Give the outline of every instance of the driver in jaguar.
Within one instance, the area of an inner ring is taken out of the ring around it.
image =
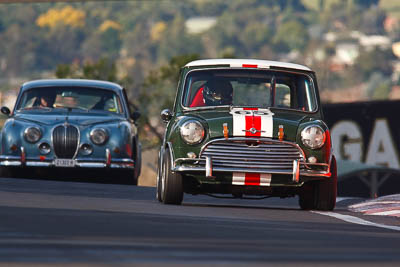
[[[47,95],[42,95],[38,97],[33,105],[34,106],[42,108],[52,108],[54,104],[55,100],[55,95],[53,94],[45,94]]]

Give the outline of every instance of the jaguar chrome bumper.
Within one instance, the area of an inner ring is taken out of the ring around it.
[[[66,159],[72,163],[70,166],[57,166],[56,162],[56,158],[40,156],[32,157],[26,155],[25,150],[21,148],[21,156],[14,156],[0,155],[0,166],[21,167],[25,166],[28,167],[65,167],[72,168],[76,167],[87,168],[104,168],[127,169],[134,169],[134,161],[128,158],[116,159],[111,158],[111,154],[109,150],[110,149],[106,149],[105,158],[89,158],[91,159],[84,158]]]

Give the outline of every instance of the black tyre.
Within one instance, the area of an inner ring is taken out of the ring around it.
[[[315,187],[313,182],[309,182],[309,183],[304,184],[300,194],[299,195],[299,204],[301,209],[306,210],[311,210],[315,208],[315,202],[314,191]]]
[[[161,175],[162,177],[161,169],[162,171],[161,160],[161,151],[159,154],[158,162],[157,173],[156,190],[156,199],[160,202],[162,202],[162,180]]]
[[[317,198],[316,207],[314,207],[318,210],[325,210],[323,211],[333,210],[336,204],[337,188],[337,168],[336,161],[335,157],[332,158],[331,167],[331,177],[317,182],[316,187],[316,194]]]
[[[299,195],[299,204],[302,210],[307,210],[315,209],[318,210],[329,211],[334,209],[336,203],[337,189],[337,169],[336,160],[333,156],[331,164],[331,177],[322,180],[310,182],[304,185]]]
[[[136,166],[133,172],[133,175],[131,170],[128,176],[127,174],[129,181],[128,179],[128,184],[133,185],[137,185],[138,183],[138,178],[136,174]]]
[[[133,159],[135,164],[135,168],[133,169],[133,173],[134,174],[130,175],[128,183],[132,185],[138,185],[140,173],[142,169],[142,154],[141,147],[140,143],[136,148],[136,145],[134,143],[133,154]]]
[[[137,181],[138,181],[135,177],[135,171],[131,169],[124,169],[120,170],[112,170],[108,171],[103,174],[99,174],[101,175],[105,175],[106,180],[107,179],[110,179],[110,181],[116,181],[119,183],[131,185],[137,185]]]
[[[164,204],[169,204],[180,205],[183,200],[183,184],[182,177],[179,173],[175,173],[171,171],[171,159],[169,149],[166,149],[163,156],[161,175],[161,199]]]
[[[5,178],[11,178],[16,177],[16,170],[13,169],[9,167],[1,166],[0,167],[0,177]]]
[[[136,153],[135,158],[135,165],[133,179],[134,177],[134,183],[132,184],[136,185],[138,184],[139,178],[141,171],[141,164],[142,166],[141,157],[141,145],[139,144],[137,151],[135,150]]]

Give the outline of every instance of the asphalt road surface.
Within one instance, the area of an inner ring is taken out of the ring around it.
[[[115,265],[138,266],[272,266],[288,265],[299,266],[337,265],[380,266],[400,266],[400,222],[398,218],[377,216],[367,216],[347,211],[346,207],[352,200],[339,201],[334,214],[354,218],[358,218],[381,225],[392,225],[393,229],[358,224],[322,214],[299,210],[296,199],[234,200],[216,199],[205,196],[194,196],[186,195],[182,206],[162,205],[155,200],[155,188],[103,183],[87,182],[27,179],[15,179],[1,178],[0,183],[0,265],[8,266],[33,265],[38,266],[49,265],[87,266]]]

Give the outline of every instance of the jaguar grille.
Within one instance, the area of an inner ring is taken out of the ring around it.
[[[53,132],[53,144],[55,153],[58,158],[65,158],[72,159],[74,156],[77,150],[79,139],[79,134],[78,130],[75,126],[69,125],[60,125],[55,128]]]

